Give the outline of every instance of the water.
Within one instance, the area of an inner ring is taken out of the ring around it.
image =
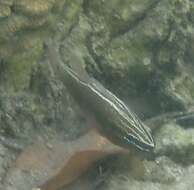
[[[194,127],[193,117],[194,107],[194,74],[193,57],[194,43],[193,12],[194,2],[189,0],[184,2],[175,0],[169,1],[146,0],[142,2],[130,0],[91,1],[83,0],[40,1],[16,0],[11,1],[4,0],[0,1],[0,180],[0,189],[11,190],[33,189],[52,190],[62,190],[81,189],[86,190],[101,189],[121,190],[150,189],[193,189],[194,159]],[[53,59],[53,65],[49,65],[52,58],[53,49],[57,54],[61,63],[71,68],[76,76],[73,83],[61,67],[56,71],[53,67],[57,66],[57,61]],[[51,41],[51,55],[45,49],[45,45]]]

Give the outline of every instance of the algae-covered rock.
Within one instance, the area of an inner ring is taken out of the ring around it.
[[[0,59],[6,63],[7,71],[4,75],[8,75],[7,78],[13,78],[17,77],[14,85],[10,79],[8,82],[9,88],[20,89],[25,88],[29,86],[29,80],[32,67],[31,66],[37,62],[42,52],[42,45],[44,41],[54,35],[56,39],[61,37],[67,33],[76,20],[78,14],[80,10],[80,1],[66,1],[48,0],[40,1],[16,0],[8,1],[4,0],[0,2],[0,18]],[[56,34],[60,29],[60,35]]]
[[[8,16],[10,16],[11,12],[11,7],[13,4],[13,0],[4,0],[0,1],[0,19],[2,19]]]
[[[184,109],[192,103],[193,99],[193,72],[187,72],[190,66],[186,63],[191,63],[192,56],[186,56],[190,51],[190,40],[194,34],[192,21],[186,16],[192,13],[193,2],[187,1],[151,1],[136,1],[123,1],[120,5],[118,1],[113,1],[113,3],[106,2],[98,3],[94,1],[87,2],[85,6],[86,14],[91,17],[91,24],[94,30],[87,38],[87,42],[88,50],[95,61],[95,65],[100,69],[99,75],[104,77],[107,82],[113,89],[117,89],[126,96],[143,96],[153,109],[160,111],[168,111]],[[187,75],[190,81],[185,87],[185,81],[179,79],[181,73],[183,76]],[[187,93],[184,92],[186,86]],[[94,20],[97,22],[92,22]]]
[[[156,163],[152,162],[151,163],[147,163],[146,169],[147,177],[143,180],[136,180],[131,177],[132,176],[120,175],[113,175],[113,176],[110,180],[106,189],[111,190],[137,190],[135,189],[144,190],[168,190],[172,189],[181,190],[185,189],[192,190],[193,188],[193,181],[194,167],[193,165],[187,168],[183,168],[182,166],[178,165],[167,158],[165,157],[161,157],[156,160]]]
[[[69,57],[70,61],[75,56],[69,56],[68,52],[74,52],[73,45],[77,52],[82,52],[82,62],[87,65],[87,69],[96,77],[107,84],[113,91],[126,97],[137,98],[139,96],[143,97],[153,110],[158,112],[184,109],[191,105],[193,100],[193,74],[188,68],[192,63],[192,38],[194,31],[192,21],[193,2],[173,0],[174,1],[159,1],[155,0],[137,1],[126,0],[121,2],[117,0],[107,1],[86,1],[79,0],[71,1],[65,0],[61,1],[55,0],[34,1],[24,0],[0,1],[5,8],[0,11],[1,14],[4,19],[0,20],[0,56],[10,68],[24,68],[21,74],[13,73],[18,76],[17,89],[28,87],[29,83],[29,75],[31,68],[40,56],[43,42],[47,38],[51,37],[59,41],[63,44],[61,50],[62,57]],[[24,59],[18,59],[19,51],[26,55]],[[84,29],[84,21],[88,27]],[[189,81],[184,80],[185,77],[189,77]],[[21,66],[16,66],[21,60]],[[83,36],[79,40],[79,34]],[[9,87],[13,85],[9,81]],[[182,79],[179,78],[181,72]]]
[[[143,0],[111,0],[107,1],[101,0],[8,0],[0,0],[0,85],[1,89],[0,98],[0,135],[9,139],[21,140],[23,145],[32,143],[35,137],[50,139],[55,138],[75,139],[86,129],[86,122],[80,115],[76,113],[77,107],[60,81],[54,80],[45,63],[43,43],[50,37],[59,49],[60,58],[66,63],[76,62],[77,65],[82,64],[90,74],[96,78],[117,95],[133,105],[145,118],[169,111],[187,110],[194,105],[194,44],[194,2],[190,0]],[[193,164],[194,158],[193,150],[194,146],[194,129],[184,129],[172,123],[167,123],[156,131],[156,163],[152,161],[145,163],[146,167],[150,174],[146,174],[145,181],[131,179],[120,180],[117,175],[108,185],[108,189],[188,189],[193,188],[193,166],[187,168],[179,165],[179,163]],[[161,175],[165,175],[164,179],[160,181]],[[158,157],[164,155],[168,158],[161,157],[158,161]],[[2,169],[3,173],[7,171]]]
[[[194,162],[194,129],[192,128],[186,129],[186,130],[182,128],[178,125],[173,124],[172,122],[161,127],[161,129],[157,131],[155,139],[156,139],[156,147],[155,151],[157,155],[166,155],[177,161],[184,163],[187,163]]]
[[[48,14],[49,11],[53,6],[56,1],[57,0],[49,0],[45,1],[39,0],[34,1],[26,0],[15,0],[14,3],[14,11],[23,13],[24,14],[32,16]]]
[[[111,36],[114,36],[119,35],[130,29],[132,26],[134,24],[139,20],[144,17],[149,10],[157,4],[157,1],[153,0],[147,0],[143,1],[143,2],[139,0],[137,1],[125,0],[121,2],[119,0],[105,1],[86,0],[83,5],[85,13],[95,21],[95,22],[94,26],[97,31],[109,31]]]

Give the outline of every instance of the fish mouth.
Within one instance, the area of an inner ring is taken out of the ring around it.
[[[145,152],[153,152],[153,151],[155,147],[155,143],[152,137],[151,138],[151,134],[147,139],[149,139],[149,141],[147,141],[140,139],[139,138],[134,136],[131,134],[124,137],[125,144],[126,143],[131,146],[135,147],[137,150]]]

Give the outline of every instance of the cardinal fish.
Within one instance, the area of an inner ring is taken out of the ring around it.
[[[60,58],[56,48],[53,47],[53,44],[47,43],[46,42],[45,47],[47,53],[49,64],[52,69],[57,77],[63,82],[70,93],[81,108],[86,108],[89,112],[93,114],[96,120],[99,124],[98,126],[98,130],[100,134],[108,139],[113,143],[122,147],[129,149],[134,149],[140,152],[149,153],[153,151],[155,144],[153,138],[151,134],[151,130],[139,119],[135,113],[131,111],[129,107],[126,106],[124,102],[106,88],[99,82],[88,74],[86,70],[83,68],[84,72],[80,73],[76,72],[71,66],[71,63],[68,65],[63,62]],[[81,64],[77,63],[77,67],[81,67]]]

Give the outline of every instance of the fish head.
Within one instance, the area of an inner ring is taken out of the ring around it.
[[[148,153],[153,152],[154,146],[155,148],[155,143],[150,130],[138,117],[122,100],[118,98],[112,93],[101,85],[97,83],[91,87],[97,91],[103,101],[99,103],[95,103],[95,106],[100,108],[98,114],[102,117],[97,117],[100,118],[102,124],[100,132],[106,137],[114,143],[120,146],[124,147],[128,149],[134,148],[140,152],[146,152]]]
[[[155,147],[155,143],[151,133],[151,130],[138,118],[134,115],[132,116],[134,117],[130,117],[130,120],[126,121],[127,122],[123,124],[121,128],[123,134],[123,130],[124,130],[124,135],[119,138],[123,138],[122,141],[126,146],[133,147],[137,150],[141,152],[149,153],[153,151]]]
[[[112,128],[112,133],[110,130],[110,134],[115,137],[116,142],[117,144],[126,148],[130,150],[133,149],[138,151],[139,152],[149,153],[153,152],[155,145],[155,144],[151,131],[151,129],[147,126],[137,117],[135,113],[134,113],[127,107],[123,104],[125,107],[121,109],[117,109],[117,115],[113,118],[112,119],[113,124],[111,128]],[[119,108],[119,106],[116,107]]]

